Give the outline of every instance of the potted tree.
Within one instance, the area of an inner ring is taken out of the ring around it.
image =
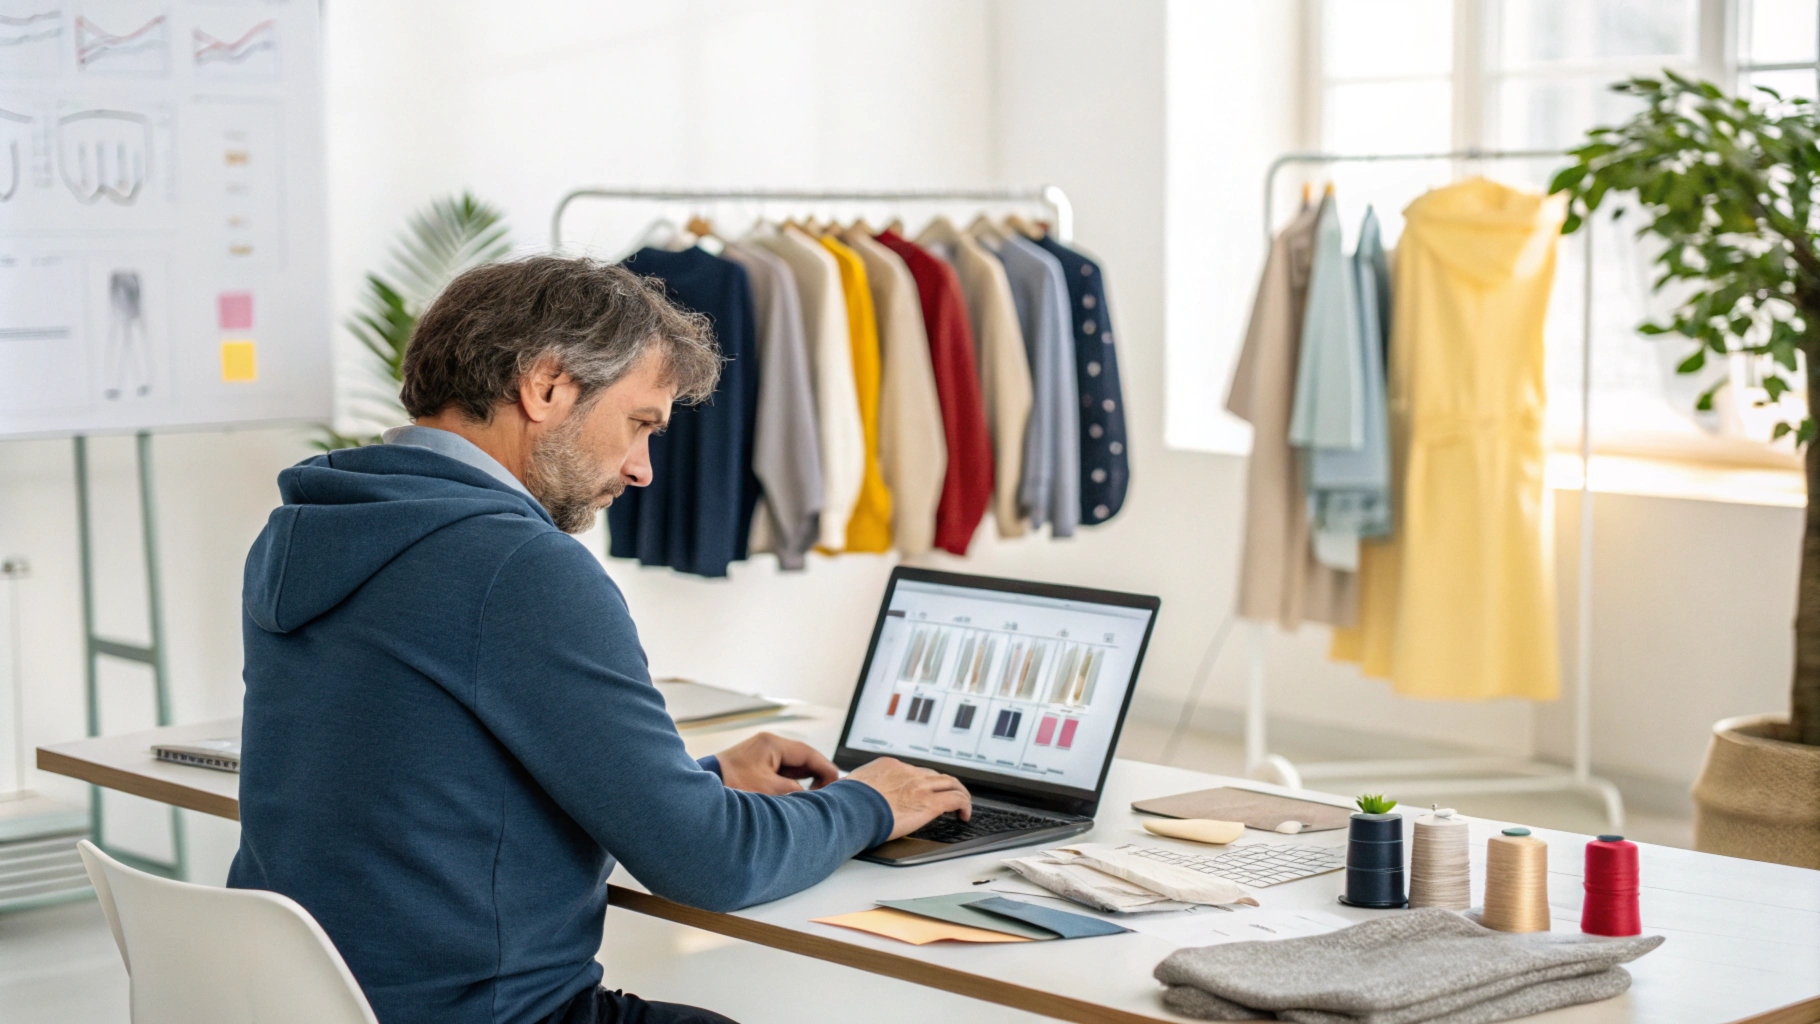
[[[1744,356],[1762,361],[1764,380],[1759,405],[1777,405],[1801,374],[1809,400],[1820,401],[1820,114],[1812,103],[1763,89],[1753,98],[1727,96],[1717,86],[1666,73],[1664,79],[1634,78],[1613,88],[1643,101],[1643,109],[1622,126],[1594,129],[1550,187],[1569,196],[1570,210],[1562,232],[1576,232],[1607,199],[1623,195],[1635,200],[1612,211],[1615,219],[1628,207],[1641,216],[1640,234],[1660,243],[1655,286],[1680,299],[1669,322],[1646,322],[1639,328],[1644,334],[1680,336],[1694,346],[1677,370],[1698,373],[1709,360]],[[1727,719],[1717,723],[1696,787],[1695,847],[1708,852],[1820,868],[1820,500],[1820,445],[1815,445],[1816,421],[1810,409],[1797,422],[1780,422],[1773,430],[1803,448],[1808,495],[1793,640],[1795,652],[1790,713]],[[1698,398],[1699,408],[1710,409],[1722,379]]]

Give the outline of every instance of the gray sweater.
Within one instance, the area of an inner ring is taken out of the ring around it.
[[[1660,935],[1614,939],[1574,934],[1510,934],[1489,930],[1449,910],[1427,908],[1380,918],[1323,936],[1267,942],[1249,942],[1179,950],[1156,967],[1155,976],[1169,987],[1163,1001],[1172,1010],[1196,1018],[1216,1020],[1277,1019],[1313,1024],[1486,1024],[1610,997],[1627,990],[1631,978],[1620,966],[1661,945]]]

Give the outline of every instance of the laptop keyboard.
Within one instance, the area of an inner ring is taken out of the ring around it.
[[[907,837],[945,843],[955,843],[1006,832],[1042,827],[1051,827],[1066,824],[1066,820],[1003,809],[974,805],[970,821],[962,821],[951,814],[942,814]]]

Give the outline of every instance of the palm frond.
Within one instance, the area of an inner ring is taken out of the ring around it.
[[[357,308],[343,323],[370,357],[362,367],[370,379],[354,385],[348,406],[363,426],[403,420],[403,409],[398,400],[404,357],[419,317],[450,280],[468,269],[501,258],[510,251],[509,229],[499,208],[466,194],[436,199],[410,218],[391,250],[389,265],[381,272],[369,274]],[[346,434],[327,429],[315,443],[326,451],[377,442],[377,434]]]

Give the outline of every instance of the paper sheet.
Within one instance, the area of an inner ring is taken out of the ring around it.
[[[941,941],[953,941],[981,943],[1024,942],[1033,941],[1025,937],[959,925],[887,908],[883,908],[811,920],[820,923],[862,931],[918,945]]]
[[[1237,906],[1227,907],[1206,906],[1167,914],[1134,915],[1120,920],[1135,931],[1161,938],[1180,947],[1204,946],[1244,941],[1288,939],[1318,935],[1346,928],[1357,922],[1326,911]]]

